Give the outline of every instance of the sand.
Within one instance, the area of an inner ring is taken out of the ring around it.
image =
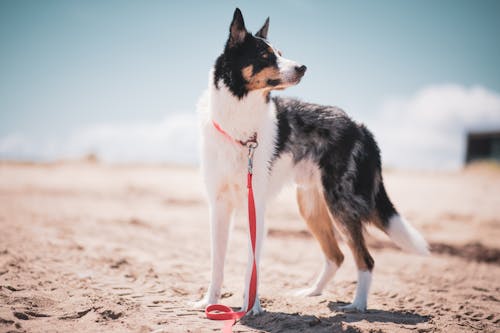
[[[201,298],[209,283],[209,228],[201,178],[195,168],[168,166],[113,166],[97,163],[71,162],[47,164],[2,163],[0,167],[0,332],[220,332],[221,323],[205,319],[203,312],[193,309],[190,303]],[[345,245],[340,245],[346,256],[345,263],[320,297],[291,297],[295,290],[308,286],[321,268],[321,252],[299,217],[292,188],[286,189],[268,211],[268,230],[261,266],[261,299],[266,312],[260,316],[245,318],[234,327],[234,332],[497,332],[500,328],[500,176],[499,170],[479,167],[457,172],[415,172],[389,171],[384,174],[389,194],[401,212],[422,232],[432,245],[433,256],[419,257],[401,252],[381,233],[370,230],[369,244],[375,263],[374,279],[367,313],[342,313],[337,307],[350,301],[355,290],[356,270],[351,256]],[[234,224],[227,263],[222,303],[237,307],[241,305],[247,245],[246,217],[240,215]]]

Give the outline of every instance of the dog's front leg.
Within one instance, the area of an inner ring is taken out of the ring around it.
[[[258,196],[256,191],[255,201],[256,217],[256,241],[255,256],[257,272],[257,282],[255,300],[253,307],[248,312],[249,315],[256,315],[262,313],[263,309],[261,307],[258,293],[258,289],[260,278],[260,258],[265,229],[264,224],[265,206],[262,199],[263,195]],[[243,304],[242,310],[248,309],[249,295],[249,288],[253,266],[253,256],[254,256],[249,232],[249,236],[248,259],[245,283],[244,303]]]
[[[198,302],[195,303],[195,307],[200,308],[204,308],[210,304],[216,304],[220,297],[224,271],[224,264],[227,248],[229,227],[233,209],[226,200],[214,200],[210,205],[211,246],[211,278],[208,290],[204,298]]]

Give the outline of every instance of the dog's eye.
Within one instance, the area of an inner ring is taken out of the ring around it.
[[[269,56],[270,55],[266,52],[263,52],[260,54],[261,58],[267,59]]]

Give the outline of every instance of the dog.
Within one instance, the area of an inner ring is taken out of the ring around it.
[[[306,71],[306,66],[285,58],[268,40],[269,17],[255,35],[247,31],[241,11],[237,8],[234,13],[224,50],[210,72],[208,88],[200,99],[198,106],[201,122],[201,167],[208,195],[211,231],[211,279],[206,295],[196,305],[199,309],[216,303],[220,297],[230,222],[235,210],[247,207],[247,150],[243,144],[256,135],[258,143],[253,160],[253,187],[256,215],[256,262],[258,268],[264,234],[264,214],[270,199],[277,194],[284,184],[291,181],[297,185],[297,199],[300,213],[324,253],[324,266],[315,283],[297,294],[305,296],[320,295],[343,261],[344,256],[336,241],[336,234],[340,232],[352,252],[358,269],[357,286],[353,302],[341,308],[347,311],[366,311],[374,261],[367,248],[363,234],[364,225],[370,223],[382,230],[402,249],[424,255],[429,253],[427,243],[418,231],[399,215],[387,194],[382,180],[380,151],[372,134],[364,125],[356,123],[342,110],[336,107],[312,104],[289,98],[271,97],[271,92],[299,84]],[[243,309],[247,308],[249,300],[249,282],[252,269],[251,259],[253,255],[250,246],[244,297]],[[260,314],[262,310],[258,297],[249,314]]]

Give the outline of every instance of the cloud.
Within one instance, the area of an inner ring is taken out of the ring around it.
[[[409,97],[396,97],[386,98],[382,104],[375,122],[371,124],[382,150],[382,157],[385,165],[397,167],[424,169],[450,169],[458,168],[463,164],[465,151],[465,136],[468,131],[500,130],[500,94],[478,86],[469,88],[458,85],[447,84],[424,87]]]
[[[198,161],[198,143],[199,139],[197,114],[193,113],[176,113],[168,116],[161,121],[157,122],[126,123],[120,124],[99,124],[83,128],[76,131],[67,138],[36,140],[21,134],[14,134],[0,139],[0,158],[31,160],[52,160],[64,158],[78,158],[92,153],[97,155],[100,159],[110,162],[169,162],[193,164]]]

